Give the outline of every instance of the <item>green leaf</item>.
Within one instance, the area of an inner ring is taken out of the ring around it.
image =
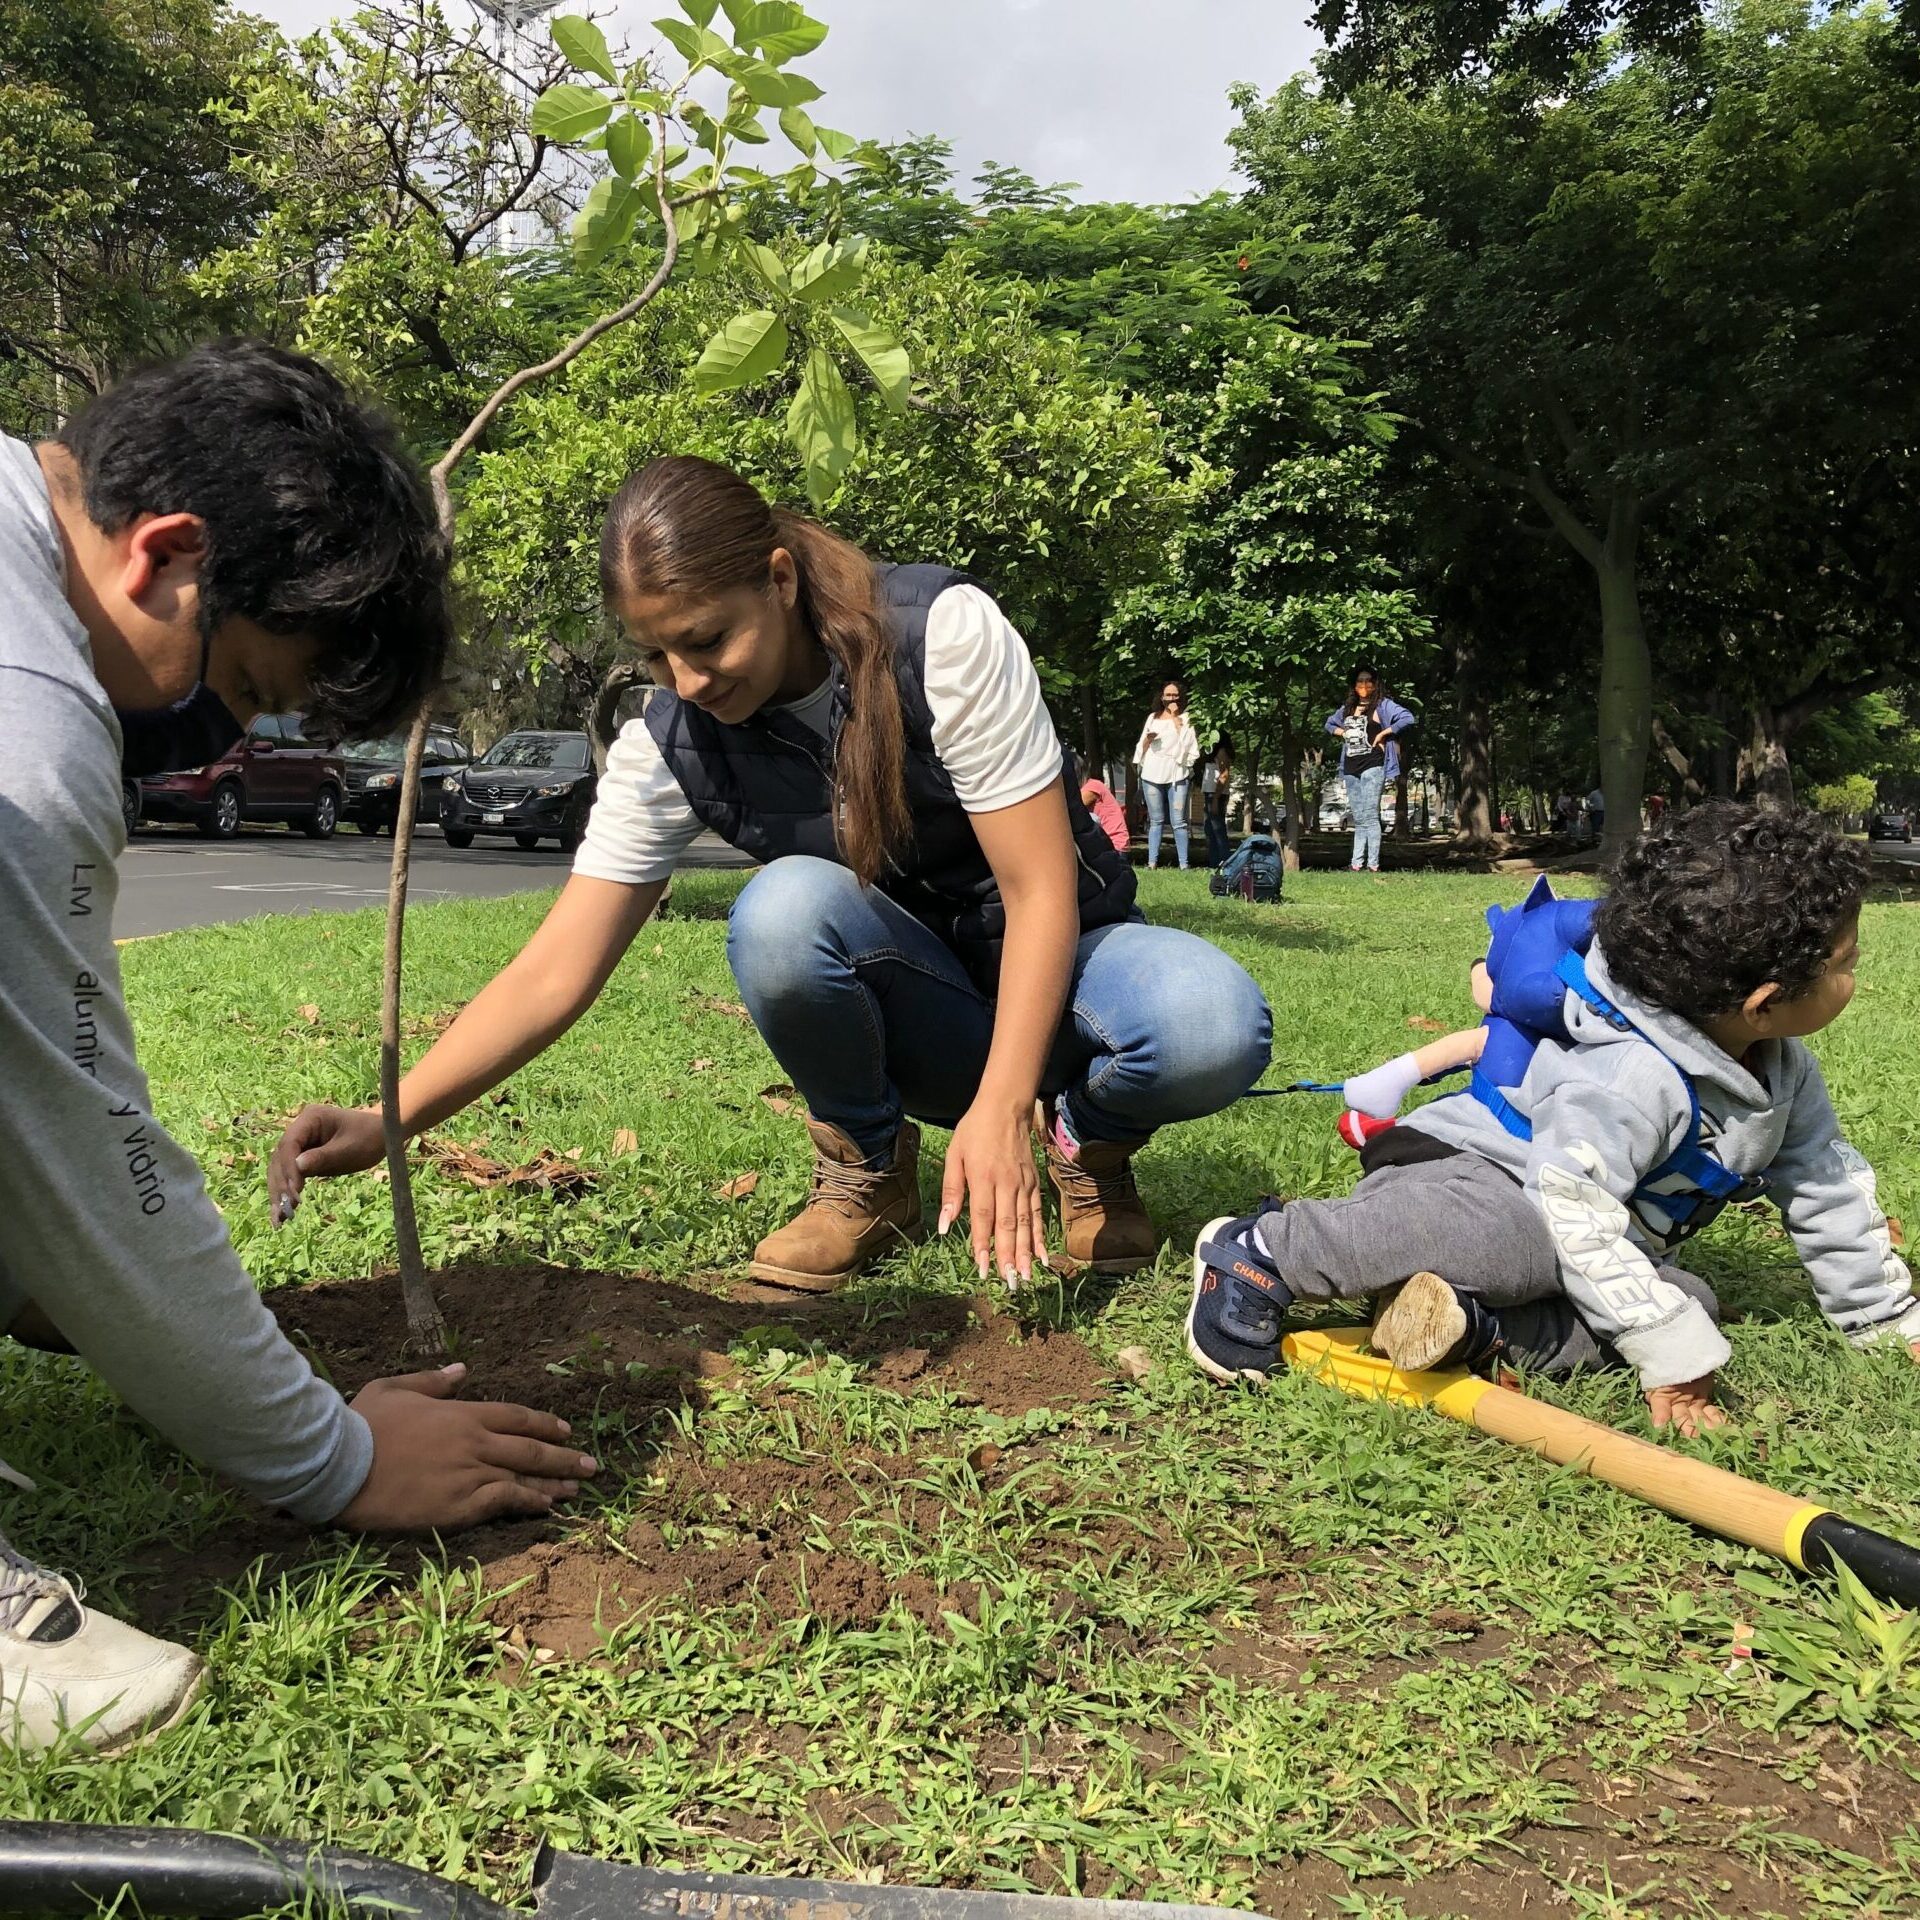
[[[757,0],[720,0],[720,6],[727,16],[729,21],[737,31],[753,10]]]
[[[757,48],[769,61],[777,65],[807,53],[820,45],[827,35],[828,27],[812,18],[792,0],[762,0],[736,23],[736,41]]]
[[[834,162],[843,162],[858,149],[860,143],[856,137],[840,131],[822,126],[815,128],[821,147]]]
[[[801,106],[789,106],[779,114],[779,125],[784,135],[795,148],[811,159],[820,145],[817,132],[811,119]]]
[[[628,181],[612,176],[596,181],[574,222],[573,233],[576,262],[586,270],[598,265],[614,248],[628,240],[644,203],[640,189]]]
[[[769,310],[756,310],[734,316],[711,337],[695,366],[692,380],[697,391],[706,394],[729,391],[765,378],[785,361],[789,343],[788,330],[777,314]]]
[[[716,56],[724,57],[731,52],[725,40],[709,29],[666,17],[653,21],[654,28],[692,65],[713,62]]]
[[[864,310],[837,305],[829,310],[830,320],[861,361],[891,410],[905,412],[911,380],[911,362],[905,347],[890,330],[876,323]]]
[[[619,77],[602,29],[593,21],[582,16],[567,15],[554,19],[551,28],[552,40],[575,68],[593,73],[611,84],[619,84]]]
[[[850,292],[858,285],[863,274],[868,243],[864,235],[848,242],[823,243],[813,249],[792,271],[791,282],[795,296],[810,303],[819,303],[837,299]]]
[[[749,103],[730,112],[723,123],[727,133],[737,140],[749,144],[766,144],[770,137],[759,120],[757,114]]]
[[[676,0],[682,10],[694,24],[702,28],[709,27],[716,11],[717,0]]]
[[[625,179],[632,180],[643,173],[650,157],[653,141],[652,131],[646,122],[634,116],[625,116],[611,122],[607,130],[606,147],[610,162],[617,173]]]
[[[580,140],[597,131],[606,124],[611,112],[610,102],[597,89],[574,83],[562,83],[546,89],[535,102],[530,121],[532,133],[565,144]]]
[[[809,496],[816,506],[823,506],[858,449],[857,418],[852,395],[830,355],[817,345],[809,352],[800,383],[786,414],[788,433],[805,469]]]
[[[763,61],[742,60],[733,76],[758,104],[782,109],[797,106],[821,97],[821,89],[800,75],[784,73]]]
[[[787,295],[790,291],[790,277],[784,263],[772,248],[755,240],[749,243],[745,250],[749,260],[761,277],[776,294]]]

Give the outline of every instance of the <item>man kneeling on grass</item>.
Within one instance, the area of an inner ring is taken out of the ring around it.
[[[424,480],[394,433],[313,361],[243,340],[213,345],[131,377],[38,447],[0,436],[0,1165],[0,1328],[29,1343],[77,1353],[169,1440],[262,1500],[310,1521],[369,1529],[451,1528],[502,1514],[545,1512],[594,1469],[558,1418],[515,1406],[455,1403],[460,1368],[371,1383],[348,1406],[283,1336],[238,1262],[193,1160],[154,1122],[122,995],[112,924],[123,832],[121,766],[147,772],[215,759],[258,712],[303,709],[322,727],[375,736],[407,720],[436,681],[449,635],[445,551]],[[115,1748],[184,1716],[201,1678],[197,1656],[84,1607],[76,1586],[0,1541],[0,1748],[44,1749],[69,1729],[95,1748]]]
[[[1187,1345],[1199,1366],[1218,1379],[1264,1378],[1277,1362],[1282,1317],[1293,1304],[1376,1297],[1373,1347],[1404,1369],[1511,1361],[1547,1373],[1622,1361],[1637,1368],[1655,1423],[1687,1433],[1724,1423],[1713,1379],[1730,1355],[1710,1288],[1674,1261],[1675,1250],[1731,1202],[1765,1193],[1779,1207],[1827,1318],[1856,1345],[1901,1338],[1920,1359],[1920,1306],[1876,1198],[1873,1171],[1841,1134],[1818,1066],[1803,1040],[1840,1016],[1853,995],[1866,856],[1815,816],[1720,804],[1696,809],[1643,836],[1627,853],[1595,918],[1592,951],[1561,956],[1566,1043],[1542,1039],[1519,1084],[1435,1100],[1367,1140],[1363,1181],[1342,1201],[1303,1200],[1208,1224],[1196,1247]]]

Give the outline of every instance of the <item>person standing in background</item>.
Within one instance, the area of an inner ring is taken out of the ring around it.
[[[1233,754],[1231,737],[1222,732],[1203,770],[1202,783],[1204,825],[1207,838],[1210,862],[1215,868],[1223,865],[1229,856],[1231,848],[1228,820]]]
[[[1148,716],[1133,757],[1146,791],[1148,814],[1147,868],[1156,868],[1164,830],[1171,819],[1179,868],[1189,867],[1189,831],[1186,816],[1191,770],[1200,755],[1197,736],[1186,713],[1186,696],[1179,681],[1166,682],[1158,703]]]
[[[1413,714],[1386,695],[1376,668],[1362,665],[1353,672],[1348,699],[1327,718],[1326,731],[1342,741],[1341,766],[1354,831],[1350,871],[1379,871],[1381,836],[1380,807],[1385,784],[1397,778],[1401,767],[1396,737],[1415,725]]]

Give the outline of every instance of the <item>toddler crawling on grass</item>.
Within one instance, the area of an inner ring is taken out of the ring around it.
[[[1470,1092],[1436,1100],[1365,1141],[1362,1180],[1346,1199],[1299,1201],[1209,1223],[1196,1243],[1188,1351],[1215,1379],[1264,1378],[1277,1363],[1282,1317],[1297,1302],[1374,1298],[1373,1346],[1403,1369],[1510,1362],[1549,1374],[1616,1362],[1636,1367],[1656,1424],[1689,1434],[1725,1421],[1714,1400],[1715,1375],[1730,1356],[1711,1289],[1675,1261],[1678,1249],[1732,1201],[1764,1194],[1778,1206],[1826,1316],[1855,1345],[1901,1338],[1920,1359],[1920,1303],[1892,1242],[1869,1165],[1841,1135],[1818,1065],[1803,1041],[1841,1015],[1853,995],[1866,855],[1814,815],[1715,803],[1672,818],[1629,849],[1595,918],[1591,951],[1565,961],[1564,1041],[1542,1040],[1516,1086],[1493,1087],[1481,1073]]]

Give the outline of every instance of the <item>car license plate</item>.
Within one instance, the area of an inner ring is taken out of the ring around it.
[[[489,825],[500,825],[504,823],[505,816],[503,812],[485,812],[482,816],[483,823]]]

